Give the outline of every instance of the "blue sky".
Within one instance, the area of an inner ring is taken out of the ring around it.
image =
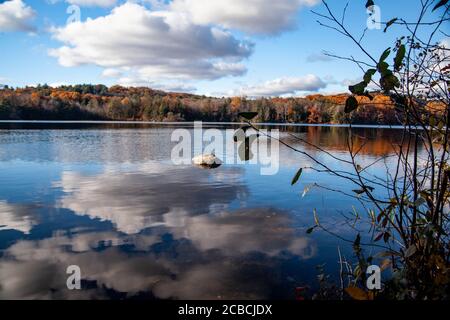
[[[188,91],[209,95],[247,95],[294,96],[315,93],[330,93],[346,91],[346,85],[361,78],[361,71],[351,63],[323,58],[322,51],[348,56],[362,57],[357,48],[347,39],[332,30],[319,26],[311,10],[325,12],[320,0],[280,0],[276,2],[264,0],[241,1],[235,0],[175,0],[163,3],[153,0],[128,1],[112,0],[9,0],[0,2],[0,42],[1,46],[0,83],[15,86],[34,85],[38,83],[61,84],[94,83],[132,85],[142,85],[174,91]],[[377,0],[383,22],[398,16],[411,20],[418,16],[418,0]],[[398,33],[395,26],[386,33],[376,29],[367,31],[364,43],[370,51],[379,55],[387,46],[392,46]],[[365,0],[352,0],[347,11],[346,25],[359,36],[366,26],[368,17],[365,7]],[[81,21],[67,24],[69,6],[76,4],[81,14]],[[329,0],[330,5],[340,15],[345,5],[342,0]]]

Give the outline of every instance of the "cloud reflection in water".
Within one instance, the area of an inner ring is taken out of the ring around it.
[[[142,296],[155,298],[204,299],[260,299],[273,297],[275,288],[284,286],[286,282],[281,266],[294,257],[305,260],[313,257],[317,250],[312,239],[299,237],[292,226],[292,219],[288,212],[267,208],[243,208],[233,207],[233,201],[245,202],[248,191],[240,179],[243,169],[226,167],[214,172],[193,168],[176,168],[159,164],[143,165],[138,171],[120,172],[112,169],[93,175],[70,172],[63,172],[61,181],[53,185],[63,190],[63,194],[57,203],[58,208],[71,210],[77,215],[111,222],[114,226],[113,230],[100,232],[95,230],[54,231],[52,237],[39,240],[21,240],[7,249],[0,261],[0,298],[65,299],[81,299]],[[68,291],[65,286],[67,265],[80,265],[83,279],[92,285],[81,291]]]

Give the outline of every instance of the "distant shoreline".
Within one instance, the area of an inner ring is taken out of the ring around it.
[[[27,120],[0,120],[0,124],[22,124],[20,123],[27,124],[142,124],[165,125],[194,125],[195,122],[191,121],[167,122],[143,121],[95,121],[89,120],[85,121],[77,120]],[[403,129],[403,126],[397,125],[381,125],[359,124],[318,124],[296,123],[254,123],[255,126],[292,127],[328,127],[349,128],[350,126],[354,128],[362,128],[385,129]],[[244,122],[211,122],[203,121],[202,123],[209,125],[244,125]]]

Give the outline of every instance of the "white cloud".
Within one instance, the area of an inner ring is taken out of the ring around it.
[[[162,90],[168,92],[181,92],[185,93],[197,91],[195,87],[191,85],[177,81],[173,81],[168,83],[163,83],[160,81],[154,81],[151,76],[151,74],[147,76],[144,74],[136,74],[131,72],[127,72],[127,70],[121,70],[110,68],[103,70],[101,76],[104,78],[108,78],[115,79],[115,84],[126,87],[147,87],[158,90]]]
[[[252,86],[245,86],[231,92],[229,95],[236,96],[263,97],[290,95],[294,95],[298,92],[304,92],[317,91],[326,87],[327,83],[317,76],[310,74],[302,77],[286,77],[273,80]]]
[[[66,86],[70,84],[67,82],[63,82],[63,81],[61,82],[53,82],[47,85],[51,86],[49,87],[57,88],[62,86]]]
[[[2,3],[0,3],[0,32],[27,31],[33,31],[34,27],[30,24],[31,20],[35,17],[36,13],[31,7],[26,5],[22,0],[12,0],[10,1],[5,1]]]
[[[157,82],[140,78],[130,77],[123,77],[117,80],[117,84],[126,87],[148,87],[156,90],[160,90],[168,92],[173,92],[192,93],[196,91],[196,87],[192,86],[188,84],[176,82],[170,83],[165,83]]]
[[[257,34],[275,34],[291,28],[295,25],[297,15],[301,7],[306,6],[312,6],[318,3],[318,0],[248,0],[244,1],[240,0],[174,0],[170,6],[173,10],[183,12],[188,12],[195,23],[206,25],[209,24],[216,24],[227,28],[236,29],[246,32]]]
[[[167,84],[158,84],[152,83],[154,84],[150,84],[150,87],[154,89],[161,90],[167,92],[174,92],[189,93],[193,93],[197,91],[197,88],[193,86],[186,84],[179,83]]]
[[[117,2],[117,0],[67,0],[68,3],[81,6],[90,7],[96,7],[94,6],[101,7],[110,7],[114,6]]]
[[[123,74],[123,72],[119,70],[111,68],[109,68],[102,71],[102,77],[107,78],[118,78],[122,76]]]
[[[51,55],[57,57],[61,65],[69,67],[87,64],[93,64],[107,68],[129,68],[154,79],[161,78],[178,78],[215,79],[230,75],[235,76],[242,75],[247,69],[240,63],[253,52],[253,44],[247,41],[240,41],[227,32],[210,26],[200,26],[193,23],[187,15],[179,12],[161,11],[151,11],[136,3],[128,2],[118,7],[114,8],[109,15],[93,19],[88,19],[84,22],[77,22],[52,30],[54,37],[65,44],[59,48],[50,50]]]
[[[101,7],[105,8],[112,7],[117,3],[117,0],[45,0],[49,3],[52,4],[56,4],[61,2],[65,2],[70,4],[79,6],[84,7]]]

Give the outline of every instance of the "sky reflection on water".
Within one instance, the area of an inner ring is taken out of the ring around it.
[[[40,125],[1,124],[0,129],[0,299],[110,299],[133,298],[160,299],[294,299],[296,287],[307,284],[315,286],[316,265],[326,263],[330,274],[337,270],[337,246],[351,256],[348,245],[324,233],[305,234],[314,223],[312,211],[317,208],[323,222],[340,235],[355,235],[343,221],[341,213],[351,211],[354,203],[340,194],[314,188],[305,198],[301,196],[304,186],[315,183],[344,190],[353,188],[347,182],[309,171],[305,172],[300,185],[292,188],[290,181],[298,168],[310,166],[310,160],[281,148],[281,171],[275,176],[260,176],[258,166],[242,165],[226,165],[211,171],[188,166],[173,166],[170,161],[172,127],[145,125],[62,125],[45,129]],[[344,156],[345,128],[308,128],[296,128],[301,137],[319,145],[336,155]],[[381,155],[388,155],[396,134],[392,130],[358,129],[358,137],[366,143],[361,161],[368,162]],[[66,267],[73,264],[81,266],[83,280],[83,291],[69,291],[66,287]],[[305,145],[299,147],[317,156],[332,167],[339,164]],[[384,164],[372,167],[374,174],[382,175]]]

